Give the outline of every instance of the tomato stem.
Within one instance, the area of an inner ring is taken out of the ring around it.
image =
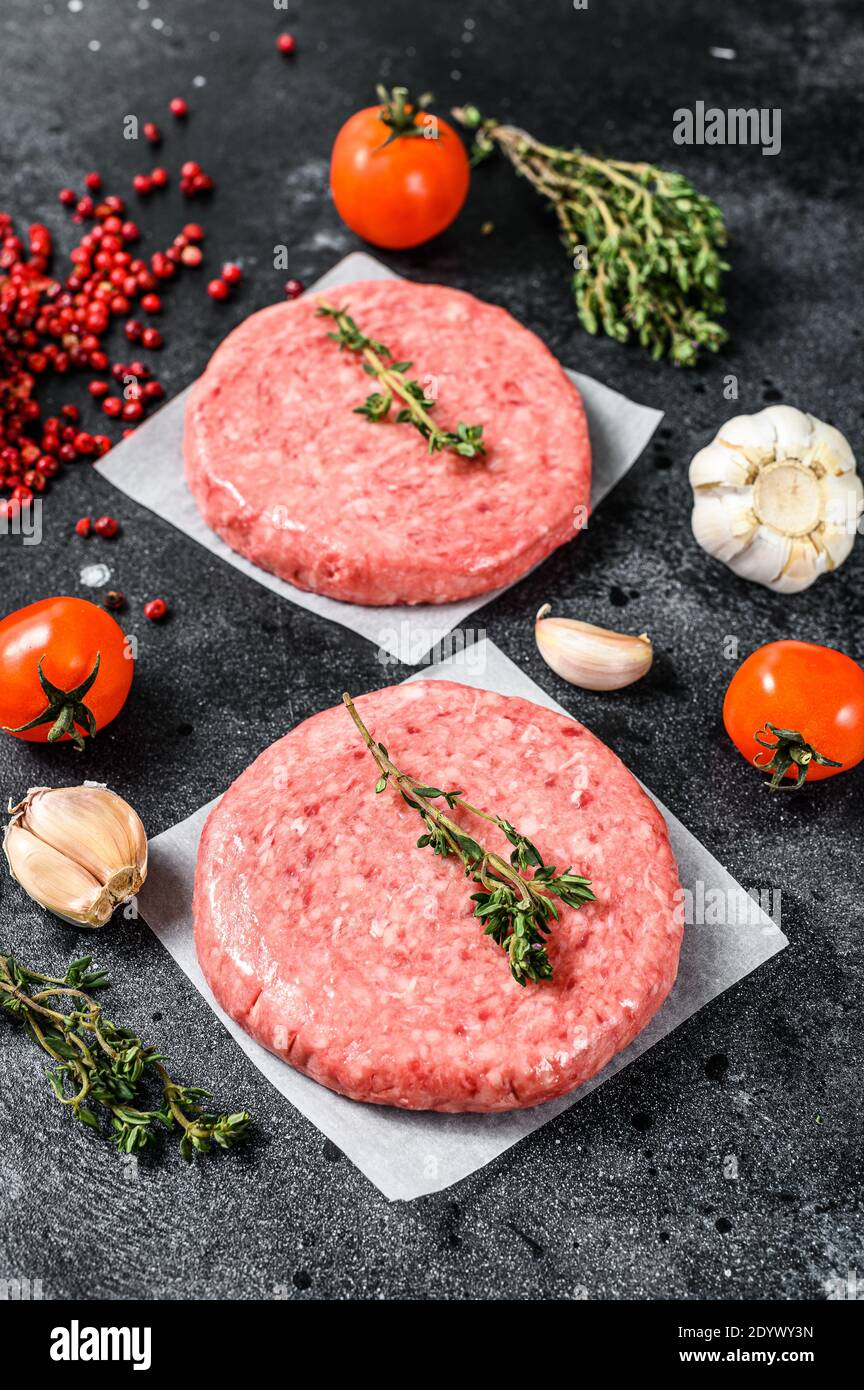
[[[424,94],[415,101],[412,100],[408,89],[400,86],[394,87],[391,92],[380,83],[376,89],[382,108],[379,114],[379,119],[389,130],[389,135],[379,148],[384,148],[400,137],[421,137],[425,134],[423,125],[417,125],[417,118],[432,99],[431,94]]]
[[[772,754],[766,761],[763,754],[757,754],[753,759],[754,764],[761,769],[772,773],[770,780],[764,784],[772,791],[800,789],[804,785],[811,763],[841,768],[842,763],[827,758],[806,742],[799,731],[781,729],[767,721],[753,736],[755,741]],[[792,768],[797,769],[794,781],[786,780],[786,775]],[[759,735],[766,730],[775,737],[773,743]]]
[[[46,654],[41,657],[37,668],[41,687],[48,702],[46,708],[32,720],[16,728],[3,725],[4,731],[14,734],[22,733],[46,723],[53,724],[47,736],[49,743],[57,742],[67,734],[79,752],[84,750],[84,736],[94,737],[97,731],[96,721],[91,709],[82,701],[96,680],[100,667],[101,653],[97,652],[93,668],[83,682],[73,690],[65,691],[53,684],[43,673],[43,664]],[[85,731],[83,736],[76,725]]]

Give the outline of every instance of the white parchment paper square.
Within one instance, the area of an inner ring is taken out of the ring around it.
[[[531,1109],[493,1115],[448,1115],[366,1105],[343,1098],[299,1073],[258,1045],[218,1007],[205,982],[194,951],[191,909],[195,864],[202,827],[215,801],[152,840],[149,876],[138,901],[144,918],[247,1055],[280,1092],[340,1148],[389,1199],[410,1199],[446,1188],[481,1167],[569,1107],[650,1048],[690,1016],[788,944],[779,927],[753,904],[753,917],[741,924],[686,926],[677,982],[666,1002],[645,1030],[595,1078],[564,1098]],[[450,679],[507,695],[518,695],[567,714],[489,640],[408,679]],[[697,895],[723,893],[727,902],[738,901],[743,891],[732,877],[667,809],[656,802],[666,819],[683,886]]]
[[[419,663],[466,617],[490,601],[501,589],[446,605],[371,607],[347,603],[303,591],[265,571],[230,549],[204,522],[184,482],[182,451],[183,423],[189,387],[96,463],[97,470],[120,490],[264,586],[308,610],[357,632],[397,659]],[[591,440],[593,464],[591,505],[593,509],[639,458],[662,418],[662,411],[639,405],[584,374],[567,371],[583,396]],[[361,279],[401,278],[367,253],[356,252],[346,257],[309,288],[314,292]],[[406,658],[402,634],[410,627],[410,658]]]

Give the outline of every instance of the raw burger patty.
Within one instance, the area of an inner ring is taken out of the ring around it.
[[[676,909],[677,871],[661,814],[615,755],[578,723],[519,698],[507,698],[448,682],[423,681],[384,689],[356,701],[363,720],[402,768],[445,788],[461,787],[475,804],[510,818],[561,871],[568,865],[592,878],[598,901],[577,912],[565,907],[548,943],[554,979],[521,987],[511,977],[506,957],[471,915],[473,886],[455,861],[416,847],[421,821],[391,789],[375,796],[376,767],[342,705],[312,717],[269,748],[231,787],[208,818],[199,853],[194,906],[196,948],[203,971],[219,1002],[256,1040],[322,1084],[357,1100],[417,1109],[491,1112],[529,1106],[563,1095],[591,1077],[638,1034],[659,1007],[675,979],[682,931]],[[484,825],[488,843],[510,853],[503,835]],[[456,812],[476,832],[479,821]]]
[[[580,396],[546,346],[508,314],[461,291],[403,281],[356,282],[328,293],[329,301],[348,308],[364,332],[386,343],[397,359],[413,360],[411,375],[440,398],[432,413],[442,428],[483,423],[488,462],[467,462],[447,452],[431,456],[415,428],[391,421],[374,424],[353,412],[376,387],[355,353],[341,352],[327,336],[333,322],[315,317],[317,295],[267,308],[244,321],[217,350],[191,395],[186,415],[184,450],[188,485],[206,522],[237,552],[298,587],[356,603],[373,605],[441,603],[485,592],[515,580],[574,534],[590,491],[590,445]]]

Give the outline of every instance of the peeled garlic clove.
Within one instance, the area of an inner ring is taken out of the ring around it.
[[[82,786],[62,788],[31,788],[26,797],[12,810],[12,819],[5,831],[3,847],[13,875],[36,901],[65,919],[83,926],[98,927],[106,924],[118,903],[127,901],[139,891],[147,874],[147,839],[140,818],[124,800],[100,784],[86,783]]]
[[[612,690],[624,687],[643,677],[653,664],[653,649],[647,634],[633,636],[619,633],[576,620],[547,617],[552,608],[547,604],[540,609],[535,620],[535,639],[541,655],[548,665],[565,680],[583,689]]]
[[[97,928],[105,925],[110,918],[116,905],[102,884],[82,867],[14,821],[7,827],[3,847],[12,875],[37,903],[67,921],[77,925]]]

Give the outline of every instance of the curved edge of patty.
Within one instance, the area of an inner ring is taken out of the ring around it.
[[[230,817],[235,782],[208,818],[202,838],[196,873],[194,911],[196,948],[203,973],[221,1006],[260,1044],[324,1086],[357,1101],[417,1110],[490,1113],[534,1106],[567,1095],[597,1074],[642,1031],[666,999],[677,975],[683,929],[670,900],[669,915],[671,930],[663,951],[658,947],[654,962],[659,968],[635,1007],[614,1009],[597,1025],[576,1064],[571,1057],[563,1067],[547,1054],[531,1060],[527,1081],[525,1056],[500,1060],[480,1077],[468,1064],[458,1070],[418,1062],[413,1073],[411,1058],[376,1057],[372,1063],[365,1056],[352,1059],[325,1046],[315,1047],[300,1026],[286,1031],[283,999],[267,979],[267,968],[251,969],[247,953],[236,961],[222,939],[218,910],[206,882],[206,866],[214,851],[210,840],[218,841],[223,817]],[[653,832],[652,862],[657,863],[658,875],[677,885],[677,869],[663,816],[620,759],[587,729],[584,736],[622,767],[641,813]],[[253,773],[257,765],[271,759],[281,740],[263,752],[237,782]],[[327,718],[333,712],[327,709],[305,721],[286,738]],[[495,697],[539,712],[541,708],[519,697]],[[543,717],[562,721],[565,717],[543,709]],[[455,682],[431,683],[467,690]],[[369,696],[357,699],[361,710]],[[406,1086],[406,1068],[412,1084]]]

